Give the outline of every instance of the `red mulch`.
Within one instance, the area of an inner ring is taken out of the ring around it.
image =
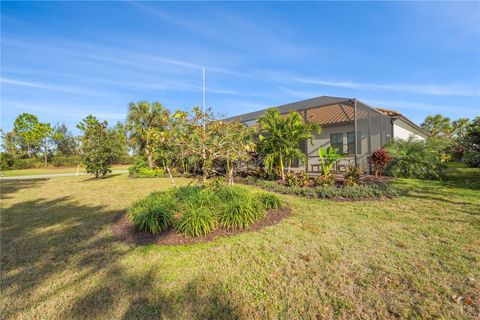
[[[229,236],[246,232],[256,231],[268,226],[270,226],[278,223],[284,218],[291,214],[291,210],[288,208],[284,208],[277,210],[269,210],[264,217],[256,222],[248,228],[241,230],[228,230],[220,227],[206,236],[202,237],[190,237],[179,234],[173,229],[154,235],[151,234],[144,231],[139,231],[135,230],[133,225],[124,214],[117,218],[112,226],[113,233],[119,241],[126,242],[130,244],[141,245],[153,244],[164,245],[183,245],[208,242],[222,236]]]

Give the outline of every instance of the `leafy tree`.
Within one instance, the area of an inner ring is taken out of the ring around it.
[[[139,152],[141,153],[145,152],[147,156],[149,167],[153,168],[154,164],[153,159],[154,145],[154,141],[150,139],[152,137],[147,133],[153,128],[162,125],[162,121],[165,117],[165,115],[168,111],[158,102],[154,102],[150,105],[147,101],[143,101],[136,103],[130,103],[127,119],[127,128],[130,132],[130,141],[137,147]]]
[[[35,128],[34,130],[37,137],[40,142],[41,146],[43,147],[44,159],[45,167],[47,167],[48,155],[50,150],[51,144],[48,142],[51,141],[54,137],[54,130],[49,123],[38,123]]]
[[[344,155],[339,153],[337,149],[336,149],[331,146],[330,146],[326,149],[322,147],[321,146],[318,150],[319,160],[323,176],[326,178],[329,175],[330,171],[335,163],[340,159],[344,157]]]
[[[250,159],[251,152],[256,148],[252,138],[255,131],[254,127],[248,127],[242,123],[236,122],[227,122],[219,121],[217,131],[216,155],[226,163],[226,170],[227,180],[230,185],[233,185],[234,181],[234,173],[241,161],[246,161]]]
[[[0,129],[2,142],[2,150],[7,154],[8,154],[13,158],[17,158],[20,154],[21,156],[21,150],[17,147],[18,143],[18,137],[14,131],[8,132],[4,132],[4,131]]]
[[[108,130],[108,122],[106,121],[100,122],[96,117],[89,115],[76,126],[83,132],[81,149],[82,153],[81,157],[82,163],[86,166],[86,170],[88,173],[95,174],[95,177],[103,176],[111,172],[110,168],[115,158],[115,155],[113,143],[114,138],[112,130]]]
[[[472,167],[480,167],[480,117],[477,117],[471,121],[466,130],[465,141],[467,150],[465,154],[465,163]]]
[[[77,152],[78,145],[77,140],[65,124],[58,124],[54,126],[54,133],[52,139],[52,143],[54,146],[56,155],[65,156],[74,156]]]
[[[38,119],[35,115],[27,113],[22,113],[15,119],[14,126],[14,130],[15,134],[19,139],[20,148],[30,157],[33,157],[35,147],[37,147],[40,139],[38,135],[39,131],[37,130],[39,123]]]
[[[128,152],[128,139],[126,126],[121,122],[119,120],[113,128],[109,129],[112,136],[113,137],[112,144],[115,156],[113,162],[118,163],[124,158],[128,157],[129,153]]]
[[[259,118],[258,122],[260,126],[260,131],[264,133],[259,136],[259,152],[265,155],[266,166],[268,170],[278,169],[282,179],[285,180],[285,165],[287,161],[290,168],[292,159],[297,158],[305,159],[305,156],[299,147],[301,142],[312,137],[312,132],[320,129],[317,124],[305,123],[300,114],[296,112],[292,112],[287,116],[282,116],[276,108],[271,108],[266,111],[264,115]]]

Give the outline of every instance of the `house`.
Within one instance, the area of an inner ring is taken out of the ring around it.
[[[345,171],[349,165],[358,165],[368,172],[371,168],[368,159],[372,152],[388,143],[392,138],[399,139],[406,139],[410,136],[420,139],[424,139],[429,135],[425,130],[398,112],[390,110],[372,107],[356,99],[324,96],[314,98],[282,105],[277,107],[281,114],[287,114],[292,111],[296,111],[303,115],[305,121],[317,123],[321,126],[321,133],[315,133],[313,138],[301,145],[303,151],[307,156],[306,161],[295,161],[294,166],[296,170],[305,170],[309,173],[320,173],[320,165],[318,155],[319,146],[325,147],[331,146],[348,155],[336,164],[335,170],[339,172]],[[232,121],[239,121],[249,125],[254,124],[260,116],[264,114],[265,110],[262,110],[232,117],[225,120]]]

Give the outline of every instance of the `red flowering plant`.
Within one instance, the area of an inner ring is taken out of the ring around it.
[[[373,165],[375,174],[376,178],[377,177],[382,175],[386,169],[389,161],[393,159],[385,149],[381,147],[374,152],[372,154],[369,158],[369,162]]]

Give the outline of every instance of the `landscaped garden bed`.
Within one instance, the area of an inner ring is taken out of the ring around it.
[[[237,182],[256,186],[266,190],[286,194],[302,196],[309,198],[319,198],[339,200],[361,200],[384,199],[395,197],[401,195],[403,191],[389,184],[387,180],[380,179],[372,177],[364,177],[357,183],[353,185],[345,185],[342,179],[335,180],[334,175],[332,181],[328,184],[322,185],[317,181],[323,178],[310,178],[306,177],[302,179],[303,183],[293,185],[281,180],[270,181],[250,176],[245,178],[237,178]]]
[[[236,234],[247,231],[254,231],[277,223],[290,213],[290,209],[286,208],[278,196],[263,192],[252,192],[243,187],[237,186],[227,186],[217,183],[211,183],[207,185],[174,188],[164,192],[155,192],[136,202],[129,209],[127,215],[121,217],[113,224],[113,230],[118,239],[135,244],[144,244],[153,243],[166,245],[189,244],[210,241],[218,237]]]

